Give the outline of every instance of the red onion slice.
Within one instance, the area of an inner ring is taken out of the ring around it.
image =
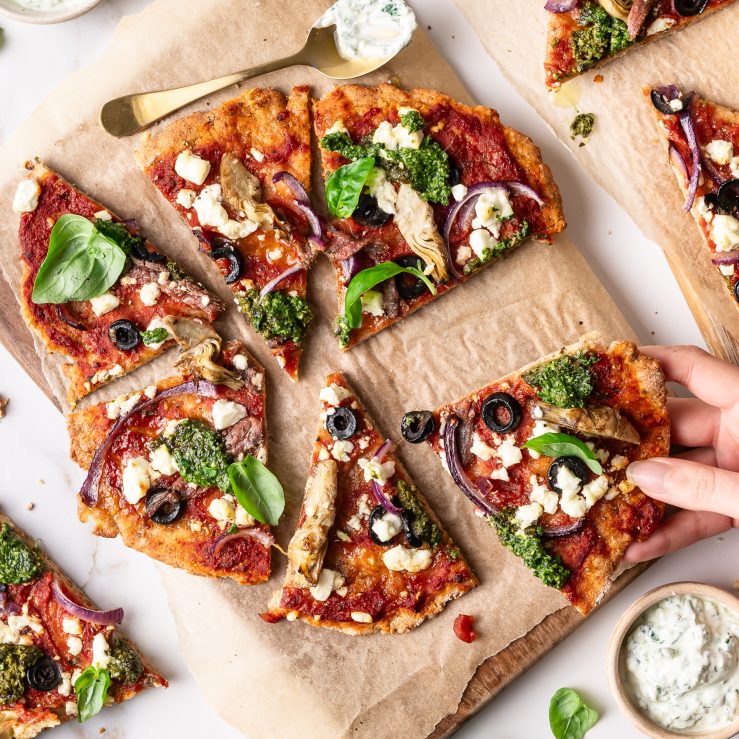
[[[84,325],[81,324],[68,317],[66,313],[65,304],[55,304],[56,312],[57,316],[61,321],[69,326],[74,329],[83,332],[87,330]]]
[[[370,487],[377,501],[386,511],[398,514],[402,513],[403,509],[395,505],[390,498],[384,491],[384,486],[382,486],[375,480],[370,481]],[[394,449],[394,444],[389,438],[381,445],[375,454],[372,459],[381,464],[388,453]]]
[[[344,282],[347,286],[358,273],[364,269],[371,267],[373,263],[369,256],[364,251],[360,251],[340,262]]]
[[[535,201],[540,207],[544,207],[544,200],[534,189],[529,186],[519,182],[513,181],[508,181],[503,183],[507,187],[515,194],[521,195],[529,198]]]
[[[267,548],[273,545],[275,540],[273,535],[269,532],[257,527],[249,527],[233,533],[227,533],[219,537],[214,544],[212,552],[212,556],[217,557],[225,546],[232,541],[240,539],[253,538]]]
[[[677,168],[681,171],[685,178],[685,181],[688,182],[690,178],[690,175],[684,159],[677,148],[672,144],[670,143],[668,148],[669,158]]]
[[[294,175],[286,171],[281,171],[274,174],[272,179],[273,183],[284,182],[292,193],[295,199],[297,207],[300,211],[308,220],[311,230],[311,239],[317,242],[320,247],[325,247],[325,243],[323,239],[323,227],[320,218],[312,208],[309,197],[306,191]]]
[[[88,473],[80,491],[80,497],[86,505],[93,506],[97,503],[101,475],[107,455],[113,442],[132,415],[141,411],[164,399],[190,393],[207,397],[217,397],[217,386],[205,380],[192,380],[160,392],[153,398],[139,403],[128,413],[119,417],[111,428],[106,438],[93,456]]]
[[[739,251],[733,251],[731,252],[725,253],[720,256],[713,257],[711,261],[715,265],[733,265],[739,263]]]
[[[72,616],[87,622],[102,625],[120,624],[124,617],[124,609],[118,608],[105,611],[101,611],[85,607],[78,604],[73,601],[62,591],[61,587],[56,578],[54,578],[51,584],[51,588],[54,598],[64,610]]]
[[[702,165],[708,173],[709,175],[719,187],[727,181],[727,178],[723,176],[708,156],[701,155],[701,161]]]
[[[576,8],[578,3],[577,0],[547,0],[545,7],[546,10],[553,13],[561,13],[568,12]]]
[[[688,193],[684,208],[686,212],[689,212],[693,206],[699,182],[701,171],[701,155],[698,144],[695,129],[692,118],[688,110],[684,110],[679,113],[679,119],[689,145],[693,159],[689,182]]]
[[[541,528],[544,535],[549,538],[559,538],[577,533],[585,526],[585,517],[583,516],[573,522],[557,526],[558,525],[548,526],[542,525]]]
[[[260,298],[262,298],[275,289],[281,282],[304,269],[303,265],[301,263],[297,263],[280,274],[275,278],[266,284],[260,291]]]

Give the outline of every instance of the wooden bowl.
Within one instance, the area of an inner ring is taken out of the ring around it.
[[[81,16],[101,4],[105,0],[80,0],[70,6],[47,10],[37,10],[25,8],[13,0],[0,0],[0,15],[17,21],[34,24],[52,24],[64,22]]]
[[[617,623],[609,645],[608,656],[608,668],[610,685],[620,709],[638,729],[648,736],[658,739],[683,739],[687,736],[703,739],[730,739],[739,732],[739,716],[730,724],[720,729],[701,733],[674,733],[654,723],[644,715],[632,701],[623,683],[621,673],[621,654],[624,639],[638,618],[650,607],[669,596],[682,594],[702,596],[723,604],[739,614],[739,598],[726,591],[716,587],[700,583],[688,582],[678,582],[661,586],[647,593],[631,605]]]

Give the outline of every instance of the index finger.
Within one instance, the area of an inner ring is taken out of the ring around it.
[[[682,385],[703,401],[718,408],[728,408],[739,403],[739,368],[715,357],[696,346],[647,346],[639,348],[642,352],[658,360],[662,366],[667,380],[676,382]]]

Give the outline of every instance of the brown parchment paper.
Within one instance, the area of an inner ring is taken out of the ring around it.
[[[684,198],[678,187],[648,106],[642,98],[642,87],[674,83],[686,91],[691,90],[733,108],[739,108],[739,66],[736,54],[739,47],[739,3],[679,31],[668,35],[566,83],[558,97],[572,100],[579,111],[596,113],[596,129],[584,148],[571,140],[568,127],[575,114],[573,107],[555,105],[545,88],[543,64],[548,16],[540,0],[455,0],[477,32],[485,48],[519,92],[529,102],[568,147],[579,164],[626,209],[647,237],[661,245],[706,341],[715,353],[739,364],[739,308],[717,269],[713,266],[692,216],[683,211]],[[649,276],[640,274],[639,265],[634,265],[634,274],[648,290]],[[603,75],[602,83],[594,83],[595,74]]]
[[[284,558],[275,553],[271,583],[251,588],[196,577],[161,567],[184,653],[209,702],[227,720],[251,737],[297,735],[303,737],[422,737],[455,708],[477,666],[566,604],[562,596],[537,582],[514,557],[499,546],[488,526],[477,519],[429,449],[403,446],[400,455],[480,578],[481,587],[448,606],[442,615],[405,636],[352,637],[285,622],[269,626],[258,617],[284,573]],[[336,306],[333,271],[325,258],[311,271],[310,296],[318,317],[309,334],[299,384],[293,384],[271,360],[268,350],[232,309],[219,325],[225,335],[243,337],[267,370],[270,465],[281,478],[287,494],[286,514],[276,534],[285,547],[298,515],[319,407],[318,396],[326,372],[343,369],[384,431],[396,437],[402,412],[412,408],[435,407],[596,329],[607,339],[632,335],[622,316],[566,235],[550,246],[528,243],[505,260],[412,317],[343,355],[330,331]],[[140,15],[123,20],[107,52],[90,68],[69,77],[0,150],[0,256],[5,277],[16,290],[20,273],[17,257],[17,219],[9,207],[24,159],[36,155],[124,217],[136,217],[146,234],[226,299],[230,296],[212,266],[196,253],[190,231],[137,168],[131,152],[135,142],[110,139],[96,124],[97,110],[106,99],[131,91],[175,85],[219,75],[297,48],[309,24],[329,3],[325,0],[309,0],[303,3],[177,0],[158,0]],[[389,69],[371,77],[372,83],[395,75],[404,86],[426,85],[466,100],[467,92],[421,31]],[[171,354],[94,394],[87,402],[106,399],[170,373]],[[329,90],[329,83],[312,70],[292,69],[258,80],[286,90],[294,83],[310,83],[317,95]],[[453,636],[452,621],[459,612],[475,614],[479,638],[466,645]],[[60,405],[65,404],[57,360],[37,345],[45,376]],[[3,339],[10,344],[22,330],[15,315],[7,319]],[[212,105],[232,94],[233,90],[210,99]]]

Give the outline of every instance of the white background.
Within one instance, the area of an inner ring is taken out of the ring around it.
[[[0,393],[11,399],[6,418],[0,422],[0,500],[4,509],[33,534],[39,536],[61,564],[104,607],[124,606],[127,629],[172,682],[169,691],[149,691],[126,706],[106,711],[82,727],[72,723],[53,732],[57,738],[98,737],[98,729],[106,726],[105,736],[149,739],[167,734],[185,739],[200,737],[235,739],[240,735],[219,719],[205,703],[180,654],[174,626],[154,564],[138,553],[124,548],[118,540],[97,540],[76,520],[74,498],[83,477],[67,456],[68,443],[62,417],[4,350],[0,349]],[[480,103],[497,108],[504,122],[529,134],[540,145],[562,191],[570,234],[644,343],[702,343],[696,325],[658,247],[645,239],[614,201],[580,172],[575,161],[532,110],[513,90],[481,47],[476,35],[450,0],[416,0],[418,18]],[[560,686],[576,687],[601,714],[601,719],[589,735],[596,739],[638,736],[618,710],[608,688],[604,666],[609,636],[621,612],[642,593],[664,582],[692,579],[730,587],[739,576],[739,536],[734,531],[660,561],[487,707],[459,733],[464,738],[513,739],[549,736],[547,712],[549,698]],[[105,46],[120,17],[141,10],[150,0],[109,0],[86,16],[59,26],[38,27],[5,21],[5,42],[0,51],[0,141],[5,138],[28,117],[50,89],[68,73],[92,62]]]

